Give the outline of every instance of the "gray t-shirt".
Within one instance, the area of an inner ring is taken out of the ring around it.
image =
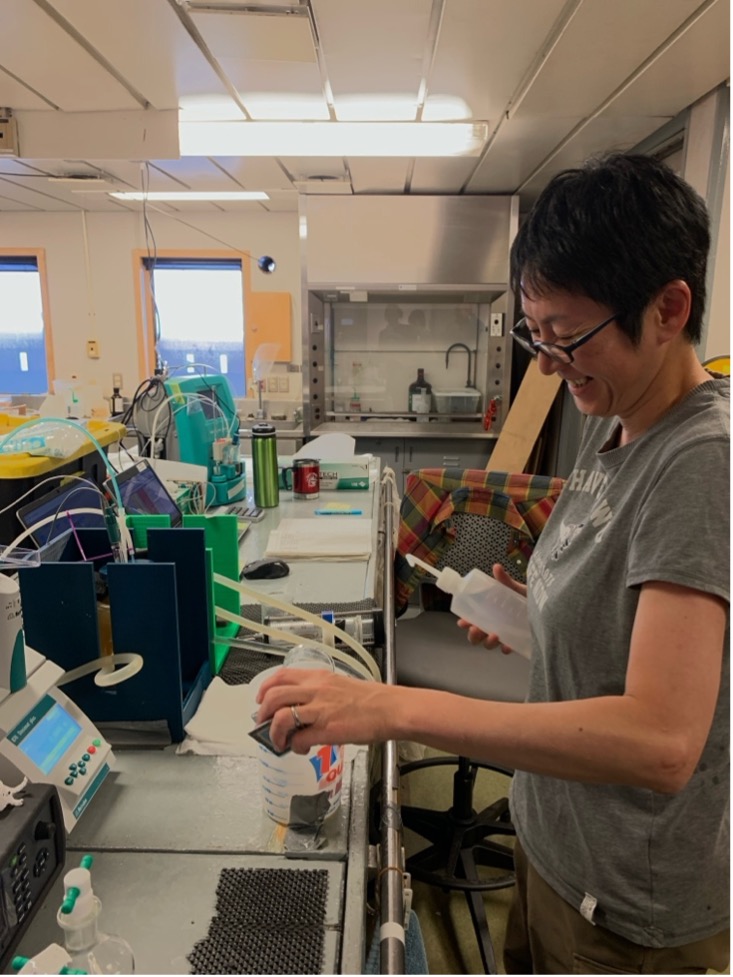
[[[641,584],[663,580],[729,599],[729,379],[706,380],[633,443],[600,452],[617,427],[617,420],[588,418],[576,465],[537,544],[528,569],[528,606],[534,646],[529,701],[556,701],[623,693],[631,635]],[[729,744],[729,633],[726,629],[723,674],[713,725],[703,755],[689,784],[675,796],[638,788],[583,783],[521,772],[514,774],[511,811],[520,841],[537,871],[570,904],[593,914],[593,921],[639,944],[655,947],[680,945],[710,936],[728,926]]]

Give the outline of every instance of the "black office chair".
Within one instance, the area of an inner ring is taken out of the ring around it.
[[[400,684],[445,690],[477,698],[507,701],[524,701],[530,665],[524,658],[470,645],[449,609],[450,598],[440,593],[421,571],[410,568],[404,557],[410,552],[439,569],[447,565],[464,575],[476,566],[489,574],[494,563],[500,562],[515,579],[524,580],[529,555],[563,485],[562,479],[458,469],[425,469],[409,474],[401,509],[398,549],[395,562],[397,609],[402,614],[420,586],[422,611],[416,616],[396,621],[396,673]],[[486,973],[496,973],[496,963],[482,893],[514,884],[512,847],[504,842],[513,832],[507,798],[502,796],[478,813],[474,808],[474,785],[479,768],[493,770],[511,777],[513,770],[467,757],[438,756],[401,765],[401,776],[434,766],[455,765],[451,806],[442,810],[402,806],[403,825],[425,839],[429,845],[406,860],[411,877],[445,889],[465,892]]]

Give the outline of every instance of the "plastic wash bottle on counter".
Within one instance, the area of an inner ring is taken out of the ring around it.
[[[478,569],[473,569],[464,577],[451,568],[438,570],[409,553],[405,558],[411,566],[417,565],[436,577],[436,584],[441,590],[452,595],[451,610],[455,615],[478,627],[485,632],[498,634],[502,644],[507,645],[527,659],[531,657],[531,636],[527,619],[526,599]]]
[[[128,943],[122,938],[101,932],[98,926],[98,920],[102,907],[100,900],[92,892],[90,869],[93,859],[91,855],[84,855],[79,868],[73,869],[64,876],[64,900],[57,914],[57,921],[64,933],[65,947],[71,958],[73,966],[91,974],[131,974],[135,973],[133,952]]]

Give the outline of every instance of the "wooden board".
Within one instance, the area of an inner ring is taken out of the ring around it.
[[[485,470],[519,473],[524,472],[536,441],[563,380],[556,374],[546,375],[540,373],[537,361],[531,360],[503,426]]]

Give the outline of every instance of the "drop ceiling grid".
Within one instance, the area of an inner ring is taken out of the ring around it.
[[[317,60],[308,18],[288,16],[268,16],[249,13],[218,13],[208,12],[191,12],[191,18],[214,56],[219,60],[224,58],[245,61],[299,62],[312,63]]]
[[[413,0],[408,4],[396,4],[390,0],[371,0],[367,3],[346,3],[342,0],[314,0],[313,4],[324,60],[331,85],[338,116],[338,103],[341,96],[357,94],[393,94],[417,96],[421,78],[422,65],[430,18],[431,0]]]
[[[466,189],[470,193],[512,193],[527,178],[559,141],[582,120],[577,117],[569,117],[548,115],[538,118],[525,118],[517,117],[503,122],[487,154],[474,173]]]
[[[666,0],[662,3],[633,0],[592,0],[581,5],[555,46],[517,111],[517,115],[538,117],[548,112],[557,112],[559,105],[567,115],[588,116],[670,35],[698,4],[696,0]]]
[[[131,190],[141,191],[143,187],[141,169],[141,164],[135,161],[95,159],[87,161],[89,165],[108,174],[112,179],[112,185],[108,189]],[[150,190],[161,191],[166,190],[175,191],[184,189],[179,182],[161,171],[155,163],[151,163],[148,168]],[[77,171],[82,167],[73,167],[66,165],[66,172]],[[171,161],[165,160],[162,165],[166,164]]]
[[[729,32],[730,28],[728,0],[719,0],[704,15],[677,39],[663,57],[651,64],[629,89],[618,96],[603,114],[673,116],[712,90],[729,71]],[[699,55],[701,51],[705,52],[704,58]]]
[[[329,118],[328,108],[323,93],[320,74],[316,63],[276,62],[243,62],[223,57],[219,62],[227,76],[237,90],[249,112],[248,93],[274,93],[297,96],[307,96],[309,104],[317,106],[314,113],[317,118],[325,120]],[[263,117],[260,109],[253,104],[252,111]]]
[[[549,166],[541,168],[528,184],[522,186],[522,198],[528,202],[533,201],[554,174],[564,168],[578,166],[580,161],[597,152],[599,146],[604,147],[604,152],[616,150],[621,151],[629,150],[655,131],[666,120],[655,117],[639,116],[627,117],[599,117],[590,121],[571,141],[554,155]]]
[[[475,165],[475,159],[467,158],[423,158],[415,159],[410,187],[412,192],[437,194],[442,193],[458,193],[472,172]]]
[[[180,183],[179,189],[196,190],[229,191],[235,191],[244,189],[236,180],[206,157],[184,157],[180,159],[161,160],[156,162],[156,167],[163,173],[168,175]]]
[[[51,189],[54,185],[41,178],[14,178],[10,179],[2,178],[0,182],[0,192],[8,195],[18,202],[27,205],[22,209],[39,209],[45,211],[52,211],[77,210],[81,209],[81,204],[73,201],[68,190],[61,189],[57,192]]]
[[[405,159],[373,157],[375,158],[350,158],[349,165],[354,193],[403,193],[410,160]]]
[[[428,89],[428,103],[423,119],[431,118],[430,99],[436,95],[447,94],[463,98],[471,108],[471,118],[497,121],[505,109],[508,101],[563,6],[564,0],[545,0],[539,5],[533,0],[448,0],[442,25]]]
[[[110,16],[109,4],[91,0],[81,3],[77,0],[50,0],[55,9],[69,21],[119,72],[138,91],[142,93],[155,108],[177,108],[181,97],[205,91],[212,95],[225,95],[226,91],[210,65],[169,5],[151,0],[124,0],[124,7],[118,7],[119,16]]]
[[[137,101],[101,66],[39,7],[24,0],[3,0],[0,4],[0,63],[24,82],[63,110],[73,111],[116,110],[140,108]]]
[[[291,190],[293,185],[275,159],[264,157],[214,157],[214,162],[220,166],[236,180],[243,188],[251,190],[259,189],[266,190]]]
[[[31,91],[23,84],[6,73],[0,64],[0,105],[10,107],[16,110],[45,110],[51,107],[45,99]],[[0,49],[0,63],[3,59],[3,53]]]

